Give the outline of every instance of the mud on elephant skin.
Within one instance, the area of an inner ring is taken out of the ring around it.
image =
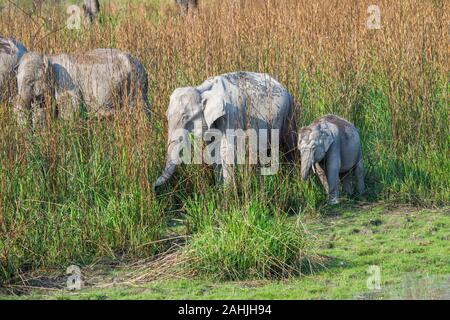
[[[344,189],[350,196],[353,192],[352,183],[353,174],[356,178],[357,182],[357,189],[360,194],[364,193],[364,170],[362,156],[360,137],[358,132],[354,125],[344,119],[334,115],[326,115],[308,126],[301,128],[299,134],[298,147],[301,154],[301,179],[307,180],[311,169],[315,170],[328,195],[328,200],[330,204],[337,204],[339,196],[339,184],[341,178],[342,180]]]
[[[146,70],[138,59],[129,54],[113,49],[96,49],[83,54],[73,55],[63,54],[48,56],[37,53],[27,53],[22,58],[17,73],[18,93],[15,101],[14,109],[18,122],[22,124],[32,124],[45,107],[44,98],[48,97],[56,103],[58,114],[63,118],[70,118],[79,110],[82,103],[88,113],[103,116],[113,115],[126,101],[130,111],[136,106],[142,107],[149,116],[150,109],[147,95],[148,89],[148,82]]]

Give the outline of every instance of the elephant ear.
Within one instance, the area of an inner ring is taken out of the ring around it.
[[[218,119],[226,114],[227,104],[230,104],[230,100],[223,81],[222,79],[217,79],[215,84],[212,86],[211,90],[205,91],[202,95],[203,114],[208,127],[211,128],[212,124]]]
[[[329,148],[330,148],[334,141],[334,138],[332,133],[330,129],[326,123],[321,123],[320,126],[320,139],[323,141],[321,141],[323,144],[325,152],[327,152]]]

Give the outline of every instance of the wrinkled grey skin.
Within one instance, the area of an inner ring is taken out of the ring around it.
[[[100,5],[98,0],[84,0],[83,8],[84,14],[85,17],[88,23],[92,23],[95,19],[98,14],[99,14],[100,10]]]
[[[143,66],[138,59],[129,54],[113,49],[98,49],[79,55],[70,55],[64,54],[48,56],[37,53],[28,53],[23,56],[20,62],[17,75],[18,91],[14,108],[19,124],[34,124],[41,119],[44,105],[44,97],[49,97],[56,102],[59,116],[66,119],[71,117],[79,111],[82,102],[88,113],[104,116],[112,115],[125,102],[131,108],[137,105],[142,106],[149,116],[149,106],[147,98],[148,85],[147,74]]]
[[[260,129],[280,129],[281,146],[287,151],[296,150],[296,131],[292,113],[292,98],[285,88],[269,75],[247,72],[237,72],[217,76],[209,79],[197,87],[178,88],[171,94],[169,107],[166,114],[168,122],[168,140],[166,165],[161,175],[154,184],[155,189],[165,184],[173,175],[177,166],[175,161],[171,158],[174,149],[179,141],[179,136],[175,133],[177,129],[184,129],[201,137],[207,130],[217,129],[224,136],[220,143],[220,158],[224,160],[227,155],[225,134],[227,129],[240,129],[245,130],[249,128]],[[230,163],[225,163],[221,160],[221,164],[216,164],[215,169],[218,179],[227,185],[232,179],[230,168]],[[188,142],[188,137],[184,135],[183,140]]]
[[[198,4],[198,0],[176,0],[176,3],[179,7],[183,15],[189,14],[187,13],[197,8]]]
[[[0,100],[4,98],[11,98],[7,95],[13,94],[12,93],[9,87],[10,83],[15,82],[12,80],[17,69],[18,64],[21,58],[27,51],[24,45],[14,39],[10,38],[6,38],[0,37]]]
[[[355,175],[357,182],[357,190],[361,195],[364,191],[364,170],[363,166],[360,139],[357,129],[350,123],[344,119],[334,115],[327,115],[319,119],[309,126],[301,128],[299,136],[298,147],[301,154],[301,176],[303,180],[307,180],[311,168],[316,170],[317,174],[323,185],[328,195],[329,204],[337,204],[339,195],[339,183],[341,177],[343,180],[343,188],[350,196],[353,192],[352,187],[352,176]]]

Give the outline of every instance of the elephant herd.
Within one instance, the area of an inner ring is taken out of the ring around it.
[[[179,88],[173,91],[166,114],[168,125],[167,157],[165,167],[153,186],[155,190],[167,183],[180,163],[180,153],[178,149],[180,141],[188,142],[192,135],[203,137],[212,132],[215,139],[205,139],[206,145],[216,145],[218,151],[212,164],[219,180],[227,184],[233,179],[232,168],[236,163],[234,155],[234,145],[230,146],[229,131],[252,130],[258,134],[264,131],[276,131],[278,135],[269,137],[270,143],[256,143],[256,149],[266,155],[275,152],[273,146],[279,144],[287,161],[295,161],[297,152],[301,159],[301,178],[306,180],[311,169],[316,172],[328,195],[328,201],[332,204],[338,203],[340,179],[343,181],[343,188],[347,193],[352,194],[352,177],[356,177],[358,193],[364,193],[364,178],[360,138],[357,129],[346,120],[334,115],[327,115],[297,131],[293,97],[282,84],[269,75],[251,72],[233,72],[209,78],[198,86]],[[16,39],[0,37],[0,98],[8,100],[13,106],[14,115],[19,126],[34,127],[43,121],[45,106],[49,97],[56,108],[55,116],[64,120],[72,118],[83,107],[88,114],[103,117],[140,108],[150,117],[151,106],[148,101],[148,85],[147,72],[139,59],[130,54],[114,49],[97,49],[81,54],[64,54],[52,55],[30,52]],[[4,94],[11,83],[15,83],[17,95],[13,97]],[[127,110],[119,107],[127,104]]]

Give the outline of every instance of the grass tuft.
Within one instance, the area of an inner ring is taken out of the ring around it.
[[[310,252],[311,243],[306,237],[302,227],[288,223],[285,216],[274,217],[268,209],[255,202],[251,202],[242,208],[229,208],[226,212],[222,211],[206,226],[192,237],[186,249],[191,257],[190,266],[197,274],[223,280],[235,280],[273,278],[283,278],[301,274],[310,271],[313,256]]]

